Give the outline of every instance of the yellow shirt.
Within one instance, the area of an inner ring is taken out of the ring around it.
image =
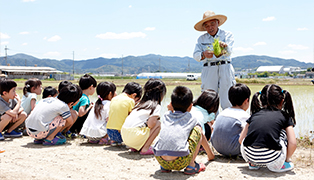
[[[107,124],[107,129],[112,129],[121,130],[126,118],[134,107],[135,103],[133,99],[128,97],[127,94],[123,93],[115,97],[111,100],[109,111],[109,118]]]

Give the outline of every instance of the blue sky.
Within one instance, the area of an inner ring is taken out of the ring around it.
[[[235,42],[232,57],[247,55],[264,55],[289,59],[294,59],[305,62],[314,62],[314,30],[314,0],[294,1],[290,0],[238,1],[216,1],[208,0],[204,1],[168,0],[149,1],[139,0],[135,1],[117,0],[113,1],[105,0],[20,0],[0,0],[0,41],[1,45],[0,53],[3,57],[5,45],[9,48],[8,55],[13,55],[17,53],[25,53],[39,58],[62,59],[72,59],[74,50],[74,60],[80,60],[101,57],[112,58],[132,55],[136,56],[150,54],[157,54],[167,56],[192,56],[196,40],[202,33],[193,29],[194,25],[201,19],[205,11],[211,10],[218,14],[225,14],[229,18],[220,28],[234,33]]]

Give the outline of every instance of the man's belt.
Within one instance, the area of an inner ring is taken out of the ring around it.
[[[208,65],[212,66],[216,66],[226,64],[232,63],[229,61],[217,61],[215,62],[208,62],[204,63],[203,67],[204,66],[208,66]]]

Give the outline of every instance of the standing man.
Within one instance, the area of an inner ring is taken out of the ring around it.
[[[194,28],[198,31],[208,31],[199,37],[197,41],[193,55],[194,59],[199,62],[203,62],[203,67],[201,75],[202,84],[201,87],[202,91],[209,89],[214,90],[219,93],[221,107],[224,109],[232,106],[228,98],[228,92],[229,88],[235,84],[234,70],[231,64],[231,60],[230,56],[232,51],[234,41],[232,33],[218,28],[220,26],[227,20],[227,17],[223,15],[217,15],[212,11],[206,11],[203,16],[202,20],[195,24]],[[224,48],[221,54],[216,57],[213,52],[213,47],[214,39],[218,39],[220,46]]]

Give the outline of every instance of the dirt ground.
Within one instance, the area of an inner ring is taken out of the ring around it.
[[[4,153],[0,153],[0,179],[10,180],[15,179],[45,179],[49,180],[60,179],[134,179],[264,179],[268,178],[289,179],[300,179],[304,180],[313,179],[314,175],[312,157],[313,149],[298,147],[296,152],[293,157],[293,162],[295,163],[295,167],[292,171],[284,173],[274,173],[265,168],[258,170],[248,170],[248,164],[239,158],[234,159],[223,157],[217,154],[215,160],[208,162],[205,155],[199,155],[195,161],[206,164],[206,170],[198,174],[192,176],[184,175],[182,171],[177,171],[170,173],[161,173],[160,168],[158,163],[152,155],[143,156],[138,153],[128,151],[125,146],[117,147],[87,144],[86,139],[79,138],[72,140],[68,140],[65,145],[49,147],[41,145],[34,145],[31,137],[25,137],[12,139],[8,138],[0,142],[0,147],[6,150]]]

